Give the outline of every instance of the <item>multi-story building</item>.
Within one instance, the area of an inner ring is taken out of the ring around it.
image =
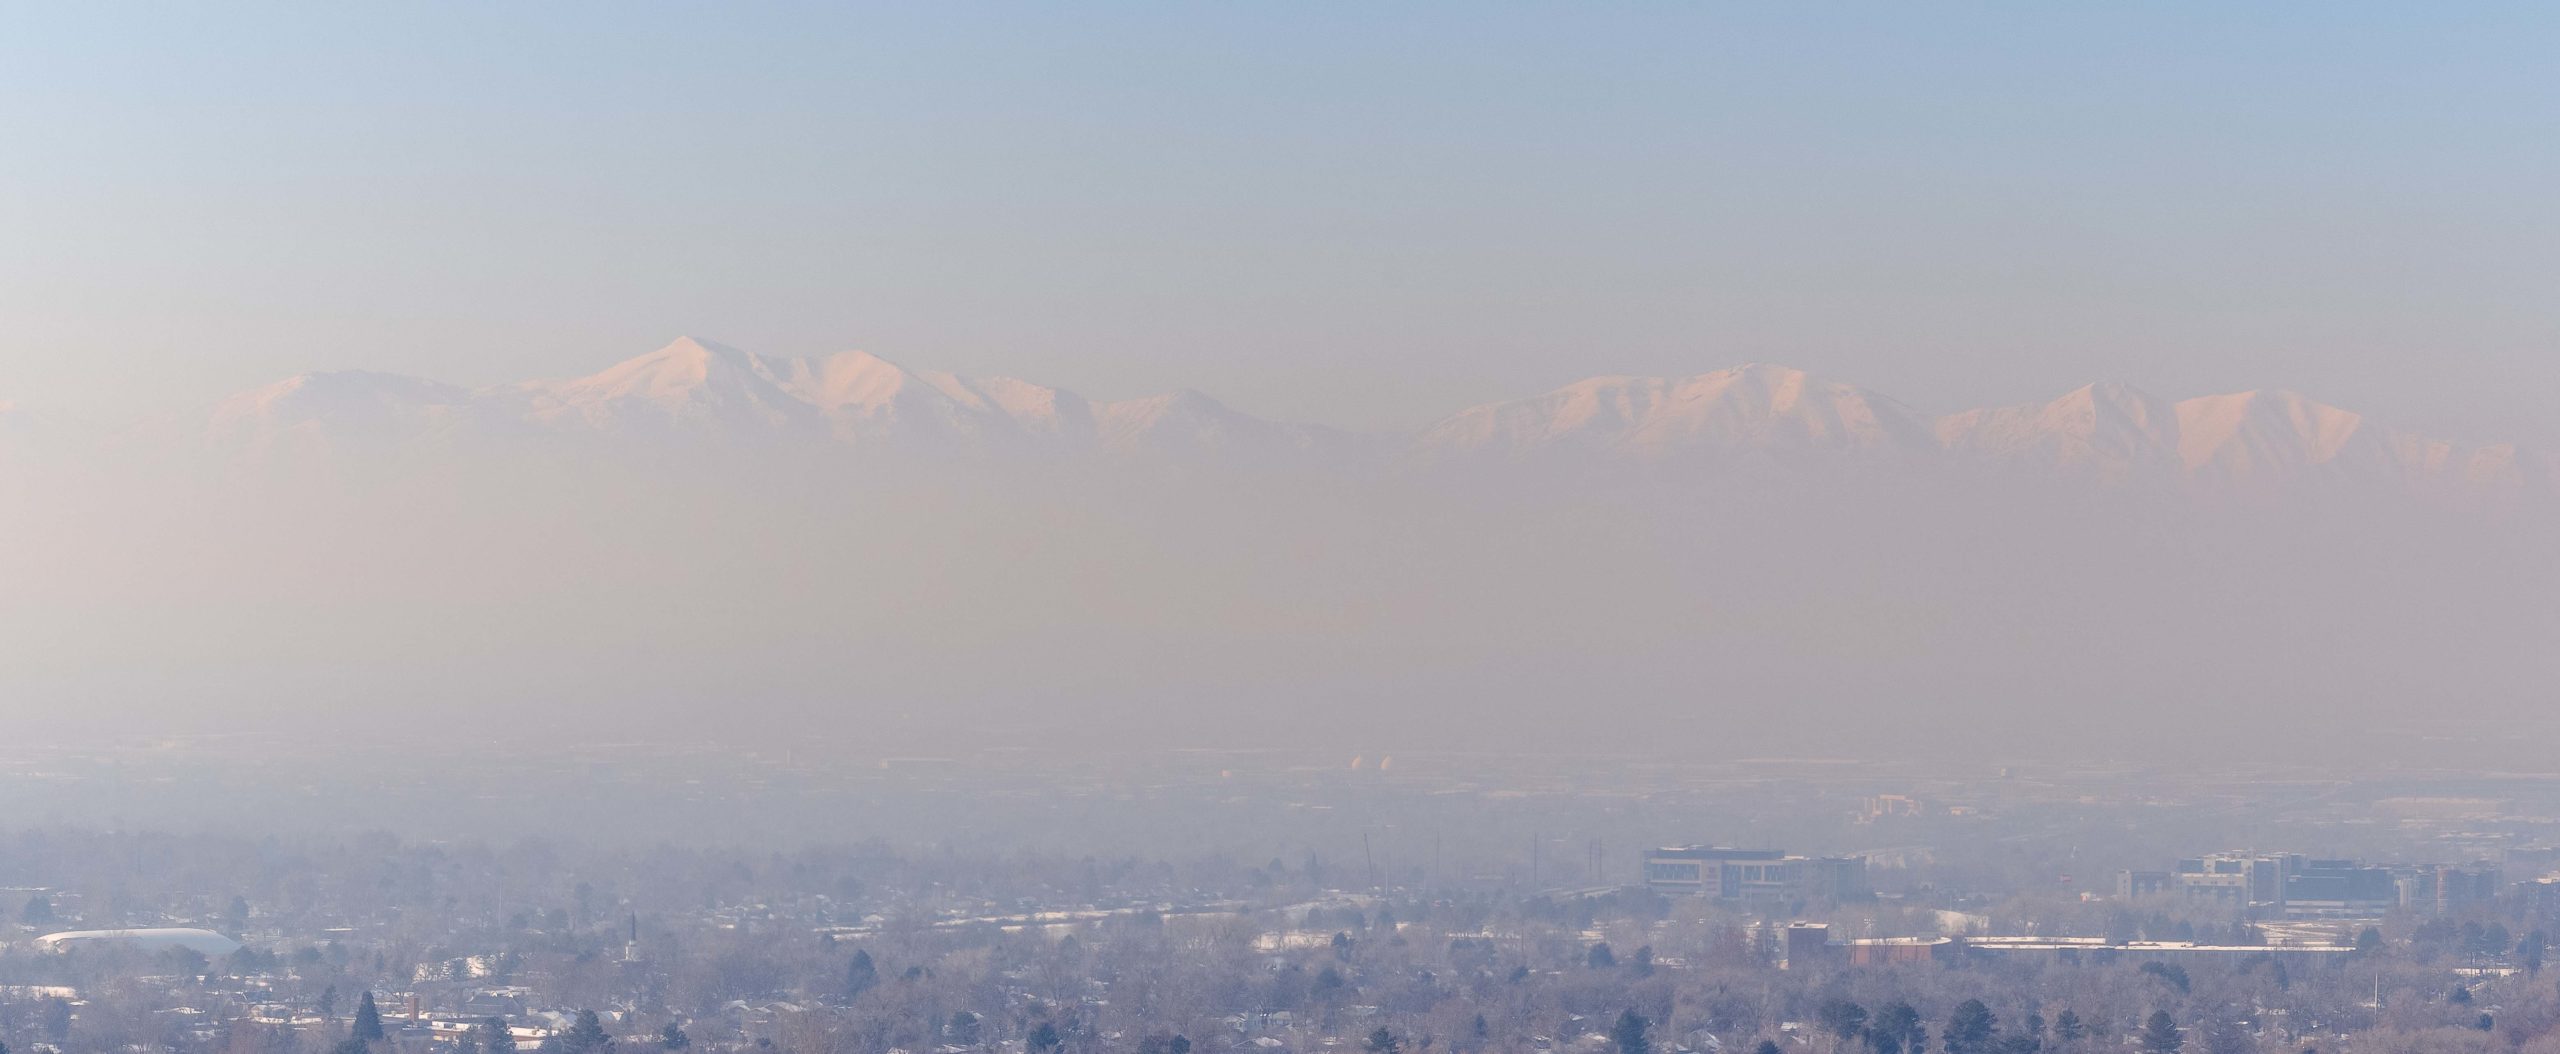
[[[2128,899],[2164,895],[2195,903],[2238,909],[2278,902],[2282,895],[2283,858],[2226,854],[2180,860],[2170,871],[2119,871],[2116,886],[2117,895]]]
[[[2546,923],[2560,922],[2560,878],[2540,878],[2520,883],[2517,888],[2527,918]]]
[[[2287,875],[2300,863],[2301,857],[2288,855],[2239,853],[2216,854],[2180,862],[2181,873],[2215,876],[2225,881],[2211,885],[2228,885],[2230,879],[2237,878],[2244,889],[2244,903],[2255,905],[2279,904],[2285,899],[2284,886]]]
[[[2250,876],[2243,873],[2181,870],[2172,877],[2171,890],[2180,898],[2190,903],[2244,910],[2252,904]]]
[[[1665,894],[1706,896],[1726,900],[1777,902],[1807,899],[1851,900],[1871,896],[1863,857],[1796,857],[1777,850],[1753,850],[1709,846],[1664,847],[1646,854],[1643,872],[1647,886]]]
[[[1774,850],[1749,850],[1715,847],[1692,846],[1659,848],[1646,855],[1643,874],[1647,885],[1660,893],[1725,897],[1724,869],[1727,864],[1757,864],[1781,860],[1785,854]]]
[[[2470,905],[2493,902],[2501,886],[2501,871],[2497,867],[2484,865],[2473,867],[2439,866],[2419,869],[2399,878],[2398,885],[2401,906],[2410,910],[2440,914],[2452,913]]]
[[[1888,817],[1917,817],[1923,813],[1923,803],[1918,799],[1904,795],[1885,794],[1863,798],[1858,823],[1871,823]]]
[[[2468,867],[2435,866],[2393,869],[2341,859],[2314,859],[2295,854],[2226,853],[2179,860],[2171,871],[2119,871],[2115,893],[2128,899],[2165,895],[2200,904],[2292,917],[2370,917],[2397,907],[2424,912],[2442,913],[2494,899],[2502,884],[2501,871],[2491,864]]]
[[[1829,924],[1797,922],[1789,925],[1785,931],[1784,944],[1786,962],[1791,969],[1800,965],[1828,960],[1831,946]]]
[[[2400,903],[2400,885],[2389,869],[2362,865],[2352,860],[2303,860],[2285,876],[2285,894],[2281,906],[2286,915],[2296,917],[2365,917],[2386,912]]]

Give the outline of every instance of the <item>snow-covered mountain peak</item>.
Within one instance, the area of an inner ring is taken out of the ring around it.
[[[2317,471],[2323,474],[2389,471],[2392,459],[2386,442],[2365,426],[2364,416],[2285,390],[2254,390],[2188,399],[2176,405],[2180,459],[2188,471],[2233,478],[2275,472]]]
[[[2168,469],[2176,460],[2178,425],[2174,406],[2123,382],[2103,381],[2082,386],[2046,402],[1959,412],[1939,419],[1935,430],[1940,442],[1952,451],[2002,461],[2052,468],[2094,471],[2111,477]]]
[[[743,431],[787,431],[813,427],[818,417],[809,405],[787,391],[772,362],[737,349],[688,337],[586,376],[517,386],[512,392],[527,401],[526,417],[552,428],[739,434]]]
[[[1907,452],[1933,448],[1928,428],[1914,412],[1895,401],[1854,386],[1817,378],[1802,370],[1774,364],[1754,363],[1685,377],[1597,376],[1527,399],[1475,407],[1425,429],[1415,444],[1421,460],[1537,454],[1549,450],[1585,449],[1638,460],[1757,451]]]
[[[843,410],[868,411],[893,403],[917,383],[916,375],[894,363],[864,351],[849,351],[821,358],[790,360],[778,367],[786,390],[820,410],[832,413]]]
[[[346,443],[374,444],[403,441],[448,429],[470,415],[474,397],[469,390],[421,378],[363,370],[304,373],[225,399],[212,410],[207,434],[218,442],[260,447],[288,444],[301,447],[328,447]]]
[[[303,373],[231,397],[216,406],[214,416],[216,423],[257,419],[272,422],[295,422],[413,412],[426,407],[466,405],[472,394],[463,388],[420,378],[363,370]]]
[[[432,381],[360,370],[299,375],[227,399],[212,410],[208,434],[227,445],[260,448],[288,438],[296,445],[345,450],[460,436],[510,443],[541,434],[733,442],[1042,458],[1133,453],[1203,465],[1242,465],[1279,456],[1298,466],[1353,473],[1465,461],[1497,463],[1534,459],[1570,467],[1614,463],[1820,471],[1825,464],[1861,464],[1906,470],[1971,464],[2104,479],[2186,479],[2266,485],[2299,479],[2463,483],[2560,494],[2560,457],[2508,444],[2452,441],[2378,426],[2360,414],[2277,388],[2169,402],[2122,381],[2096,381],[2041,402],[1963,411],[1931,420],[1883,394],[1781,364],[1758,362],[1678,377],[1594,375],[1541,394],[1467,409],[1421,429],[1399,445],[1247,415],[1194,388],[1104,403],[1031,381],[911,368],[862,350],[808,358],[765,357],[707,340],[683,338],[587,375],[471,391]]]

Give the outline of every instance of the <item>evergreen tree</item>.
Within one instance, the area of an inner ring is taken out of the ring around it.
[[[2164,1010],[2155,1010],[2148,1019],[2140,1036],[2142,1049],[2150,1054],[2173,1054],[2183,1047],[2183,1038],[2173,1018]]]
[[[1772,1040],[1764,1039],[1753,1049],[1753,1054],[1783,1054],[1782,1049]]]
[[[1318,972],[1312,984],[1313,992],[1320,997],[1330,999],[1338,995],[1348,987],[1348,982],[1340,972],[1332,965],[1327,965]]]
[[[1979,999],[1968,999],[1956,1007],[1942,1033],[1942,1045],[1947,1054],[1989,1054],[1996,1035],[1996,1017]]]
[[[1611,968],[1616,966],[1615,956],[1609,945],[1603,941],[1591,947],[1587,954],[1587,965],[1594,969]]]
[[[1868,1027],[1870,1046],[1880,1054],[1924,1054],[1927,1047],[1925,1028],[1916,1009],[1906,1002],[1896,1001],[1881,1007],[1873,1016]]]
[[[1816,1021],[1823,1030],[1830,1033],[1843,1043],[1856,1038],[1863,1032],[1868,1014],[1864,1007],[1854,1002],[1835,998],[1822,1003],[1816,1010]]]
[[[2459,942],[2461,951],[2476,955],[2502,955],[2513,943],[2502,924],[2483,925],[2475,921],[2465,921],[2459,931]]]
[[[1054,1023],[1044,1020],[1029,1035],[1026,1042],[1029,1050],[1033,1052],[1041,1052],[1055,1050],[1062,1045],[1063,1040]]]
[[[512,1032],[502,1018],[490,1017],[479,1023],[473,1031],[478,1047],[486,1054],[515,1054],[517,1045]]]
[[[1610,1038],[1618,1054],[1652,1054],[1652,1044],[1648,1034],[1649,1022],[1632,1008],[1626,1008],[1608,1033]]]
[[[602,1027],[598,1015],[592,1010],[580,1010],[570,1028],[556,1037],[556,1049],[563,1054],[601,1054],[612,1049],[614,1040]]]
[[[1371,1054],[1399,1054],[1401,1047],[1400,1039],[1389,1029],[1382,1026],[1373,1031],[1363,1043],[1363,1048]]]
[[[848,965],[845,984],[845,998],[849,1001],[858,997],[876,985],[878,978],[876,966],[867,951],[858,949]]]
[[[689,1049],[691,1042],[690,1037],[676,1023],[670,1022],[662,1030],[660,1036],[660,1044],[663,1049],[672,1051]]]
[[[385,1031],[372,994],[369,990],[362,994],[354,1018],[352,1033],[354,1039],[367,1043],[379,1041],[385,1038]]]
[[[2175,988],[2182,994],[2191,992],[2191,981],[2186,971],[2181,966],[2154,961],[2144,963],[2139,970],[2145,975],[2156,977]]]
[[[2072,1044],[2084,1035],[2084,1027],[2077,1013],[2070,1009],[2065,1009],[2057,1015],[2053,1025],[2055,1038],[2060,1044]]]

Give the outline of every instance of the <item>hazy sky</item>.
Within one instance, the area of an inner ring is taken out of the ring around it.
[[[689,332],[776,354],[864,347],[914,364],[1026,376],[1108,397],[1193,385],[1265,414],[1387,428],[1600,372],[1679,373],[1768,358],[1867,383],[1932,409],[2041,397],[2105,375],[2174,395],[2276,385],[2441,429],[2560,442],[2560,11],[2546,5],[1775,5],[911,5],[904,10],[627,4],[81,5],[14,9],[0,60],[0,400],[110,420],[183,405],[304,369],[368,367],[476,383],[585,372]]]

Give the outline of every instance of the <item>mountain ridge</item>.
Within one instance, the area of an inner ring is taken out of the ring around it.
[[[1471,406],[1405,433],[1363,434],[1248,415],[1192,388],[1109,402],[1025,380],[913,369],[863,350],[800,358],[766,356],[686,336],[588,375],[468,388],[364,369],[303,374],[221,400],[209,414],[203,436],[225,449],[356,449],[472,437],[503,440],[543,434],[683,442],[769,441],[862,449],[1198,459],[1290,460],[1330,468],[1388,466],[1397,470],[1539,462],[1567,464],[1961,465],[2118,481],[2152,478],[2228,483],[2311,480],[2441,483],[2560,492],[2560,457],[2509,443],[2462,442],[2395,427],[2285,389],[2254,389],[2169,401],[2120,380],[2097,381],[2048,400],[1928,415],[1877,390],[1762,361],[1679,377],[1597,375],[1526,397]]]

